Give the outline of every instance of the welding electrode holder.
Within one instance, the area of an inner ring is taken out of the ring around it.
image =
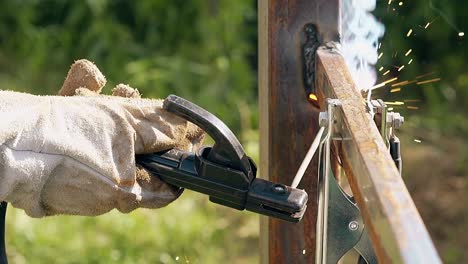
[[[203,147],[194,153],[176,149],[172,149],[158,153],[141,155],[136,156],[136,162],[169,184],[209,195],[212,202],[240,210],[246,210],[292,222],[300,222],[306,210],[308,197],[306,191],[256,178],[256,167],[254,163],[245,153],[242,146],[229,128],[220,120],[212,114],[198,106],[184,99],[171,94],[165,100],[163,105],[164,109],[197,125],[213,138],[215,144],[211,147]]]

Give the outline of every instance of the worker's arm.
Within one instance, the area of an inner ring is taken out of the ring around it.
[[[158,178],[135,166],[135,154],[158,152],[175,147],[189,150],[203,139],[203,132],[192,124],[163,110],[162,101],[136,98],[126,98],[114,96],[36,96],[28,94],[5,91],[0,91],[0,199],[26,211],[28,215],[35,217],[58,214],[97,215],[107,212],[115,208],[123,212],[128,212],[139,207],[156,208],[164,206],[178,197],[182,191],[163,182]]]

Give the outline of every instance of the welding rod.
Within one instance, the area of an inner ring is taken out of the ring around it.
[[[324,131],[325,127],[321,127],[317,134],[308,151],[297,172],[295,176],[291,185],[291,187],[296,188],[299,184],[304,175],[306,170],[310,163],[319,145],[320,140]]]

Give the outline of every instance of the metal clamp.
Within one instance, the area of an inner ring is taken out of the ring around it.
[[[319,159],[318,208],[318,212],[316,230],[316,259],[315,263],[337,263],[343,255],[353,248],[360,253],[361,261],[370,264],[377,263],[377,259],[375,254],[359,210],[352,197],[348,196],[341,188],[338,184],[331,169],[331,143],[334,138],[335,129],[337,128],[337,121],[335,113],[335,109],[341,106],[340,101],[335,99],[327,99],[327,111],[320,114],[319,123],[321,127],[326,127],[327,131],[326,135],[322,140],[319,149]]]

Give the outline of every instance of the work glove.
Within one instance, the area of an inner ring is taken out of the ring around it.
[[[58,96],[39,96],[8,91],[0,91],[0,200],[7,201],[15,207],[24,209],[29,216],[36,217],[60,214],[67,214],[92,216],[105,213],[115,208],[122,212],[129,212],[139,207],[158,208],[166,205],[177,198],[183,191],[179,188],[168,185],[135,164],[135,155],[163,151],[174,147],[189,151],[201,144],[204,134],[198,127],[162,109],[163,100],[141,99],[137,90],[125,85],[119,85],[114,90],[115,96],[98,95],[106,81],[95,65],[85,60],[80,60],[73,65]]]

